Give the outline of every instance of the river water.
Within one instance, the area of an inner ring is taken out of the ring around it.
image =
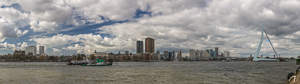
[[[284,62],[260,62],[238,61],[231,62],[211,61],[202,61],[198,62],[117,62],[119,63],[114,62],[113,66],[69,66],[64,62],[0,62],[0,83],[3,84],[34,84],[92,84],[157,84],[214,84],[282,84],[286,81],[286,77],[288,73],[292,72],[298,67],[294,61]]]

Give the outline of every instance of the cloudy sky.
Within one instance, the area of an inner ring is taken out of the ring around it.
[[[136,40],[143,40],[147,37],[151,37],[155,39],[155,50],[164,51],[182,50],[185,56],[191,48],[200,50],[207,49],[212,49],[219,46],[219,53],[225,50],[230,51],[232,56],[247,56],[254,54],[260,40],[261,30],[263,25],[273,44],[277,52],[283,56],[296,56],[300,55],[300,0],[0,0],[0,54],[13,53],[13,49],[23,49],[27,46],[45,46],[45,53],[58,54],[64,51],[64,54],[77,53],[82,53],[89,54],[93,53],[95,49],[100,52],[123,52],[127,50],[135,54]],[[272,56],[274,53],[267,39],[265,38],[262,46],[261,53],[266,56]]]

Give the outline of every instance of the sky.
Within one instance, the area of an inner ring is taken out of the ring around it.
[[[300,0],[0,0],[0,54],[13,53],[13,50],[24,50],[26,46],[45,46],[45,53],[54,55],[61,54],[66,55],[76,53],[91,54],[96,50],[99,52],[123,52],[128,51],[132,53],[136,53],[136,40],[145,40],[146,37],[151,37],[155,39],[155,51],[159,50],[160,52],[167,51],[180,50],[183,52],[183,56],[187,55],[190,49],[198,50],[213,49],[219,46],[219,52],[230,51],[231,56],[241,57],[246,56],[253,55],[260,41],[261,29],[264,27],[277,53],[284,57],[296,56],[300,55]],[[270,44],[265,36],[260,54],[266,56],[273,56],[274,53]],[[37,48],[37,55],[39,49]]]

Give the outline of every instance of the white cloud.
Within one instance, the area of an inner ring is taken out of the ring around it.
[[[28,14],[22,13],[19,11],[12,8],[0,8],[0,18],[1,16],[0,21],[0,42],[4,41],[6,37],[7,38],[18,38],[20,36],[25,35],[22,33],[27,31],[22,31],[17,28],[19,28],[27,25],[24,25],[24,22],[25,24],[28,18],[25,18],[29,15]]]
[[[15,50],[15,49],[19,50],[19,49],[23,50],[26,49],[24,48],[28,46],[27,43],[28,42],[18,43],[17,42],[17,47],[15,44],[11,44],[6,42],[2,43],[0,43],[0,49],[1,49]],[[20,45],[22,46],[19,46]]]
[[[6,42],[2,43],[0,43],[0,48],[3,49],[3,48],[6,49],[12,49],[16,47],[15,44],[10,44]]]
[[[19,49],[24,50],[26,50],[24,49],[29,46],[27,44],[29,43],[26,42],[22,42],[21,47],[20,45]]]
[[[156,41],[156,49],[161,51],[168,50],[168,51],[182,49],[184,54],[190,49],[208,49],[218,47],[222,50],[226,50],[231,51],[233,56],[247,56],[254,53],[260,39],[260,31],[263,24],[273,43],[280,53],[287,54],[297,55],[296,50],[300,48],[299,31],[300,17],[297,9],[300,9],[300,1],[294,0],[281,0],[277,1],[269,0],[258,1],[244,0],[214,0],[210,1],[204,0],[153,0],[149,1],[131,0],[126,1],[124,0],[113,1],[109,0],[90,0],[86,1],[78,0],[65,0],[67,1],[57,0],[52,1],[44,0],[31,2],[30,1],[17,1],[25,12],[22,12],[13,8],[4,8],[0,9],[0,31],[0,40],[1,42],[8,38],[17,38],[29,31],[22,31],[18,28],[28,24],[36,32],[41,32],[45,31],[50,32],[59,31],[63,29],[61,25],[65,23],[69,25],[83,25],[88,22],[101,23],[110,20],[118,21],[129,20],[129,22],[103,26],[99,28],[99,34],[108,34],[112,37],[104,37],[97,34],[85,34],[71,35],[59,34],[49,37],[33,37],[32,40],[41,45],[48,46],[52,48],[59,49],[77,50],[77,53],[92,53],[95,49],[101,51],[111,51],[115,52],[121,50],[126,50],[135,51],[135,40],[144,40],[145,37],[153,37]],[[264,41],[262,52],[263,54],[272,55],[273,53],[272,48]],[[137,9],[144,11],[151,12],[151,16],[144,15],[140,18],[133,18],[136,14]],[[10,2],[4,1],[4,5],[12,4],[14,1]]]
[[[106,26],[99,28],[99,30],[104,30],[99,33],[105,33],[109,34],[113,36],[130,36],[129,38],[139,39],[143,39],[148,36],[156,39],[156,48],[160,50],[170,50],[184,49],[186,53],[188,49],[208,49],[216,47],[220,47],[220,50],[227,50],[231,51],[233,56],[248,56],[253,53],[254,53],[260,39],[260,32],[261,27],[262,23],[265,23],[265,27],[270,36],[275,47],[279,47],[278,51],[282,53],[288,52],[285,50],[292,48],[287,46],[296,45],[287,39],[282,39],[280,35],[284,35],[291,32],[299,31],[300,29],[291,25],[298,25],[299,21],[299,16],[293,15],[297,18],[291,18],[283,19],[279,18],[285,15],[280,11],[286,11],[273,4],[281,4],[279,3],[262,1],[261,3],[255,3],[251,1],[223,1],[215,1],[209,2],[206,8],[196,7],[184,8],[181,10],[172,11],[174,10],[169,10],[160,15],[150,17],[146,16],[139,19],[135,22],[117,24]],[[262,50],[262,54],[270,55],[274,54],[272,49],[267,42],[264,42],[264,46]],[[161,3],[154,3],[157,4],[152,6],[150,5],[151,9],[155,8],[154,6]],[[265,6],[267,3],[271,7]],[[285,29],[280,27],[285,27],[290,26]],[[293,23],[289,25],[284,23]],[[260,31],[258,32],[254,30],[256,30]]]
[[[99,15],[109,19],[112,20],[124,20],[133,18],[134,15],[135,17],[135,11],[139,8],[138,1],[136,0],[117,0],[113,1],[109,0],[94,0],[88,1],[70,0],[66,0],[66,3],[70,4],[73,8],[74,7],[78,8],[77,11],[81,12],[83,16],[83,17],[87,18],[88,21],[101,21],[101,17],[99,17]]]
[[[31,21],[29,24],[31,25],[30,29],[33,29],[35,31],[43,31],[52,32],[56,30],[58,26],[55,22],[51,22],[41,21],[39,22],[35,20]]]
[[[71,22],[73,18],[72,15],[72,8],[67,5],[63,0],[47,0],[29,1],[23,0],[21,1],[17,1],[20,5],[24,11],[29,11],[31,12],[30,15],[31,20],[45,21],[50,22],[54,22],[60,24],[64,23],[66,21],[71,20]]]
[[[62,51],[56,48],[52,48],[53,50],[53,52],[60,52]]]
[[[22,35],[26,35],[24,34],[28,33],[28,30],[24,30],[22,33]]]
[[[132,39],[124,37],[110,38],[104,37],[103,39],[100,35],[86,34],[72,35],[74,36],[69,35],[65,35],[59,34],[52,37],[34,38],[32,39],[39,44],[51,47],[61,47],[63,48],[61,49],[70,50],[76,50],[78,54],[79,53],[85,53],[89,54],[94,52],[95,49],[102,52],[111,51],[115,52],[121,50],[123,51],[124,49],[133,51],[135,47],[134,46],[135,41],[132,40]],[[64,47],[61,46],[66,46]]]

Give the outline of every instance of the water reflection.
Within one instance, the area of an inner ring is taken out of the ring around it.
[[[16,63],[8,62],[0,62],[0,71],[1,73],[0,78],[0,83],[16,84],[17,83],[48,83],[46,84],[61,83],[75,84],[82,83],[100,83],[107,84],[118,83],[136,83],[140,84],[151,83],[187,84],[196,83],[211,83],[216,84],[220,83],[222,84],[226,83],[235,84],[247,83],[254,84],[266,84],[283,83],[286,81],[286,77],[288,73],[293,71],[298,67],[295,65],[295,61],[285,62],[249,62],[241,61],[229,62],[209,61],[204,62],[120,62],[116,63],[112,66],[69,66],[64,62],[14,62]]]

